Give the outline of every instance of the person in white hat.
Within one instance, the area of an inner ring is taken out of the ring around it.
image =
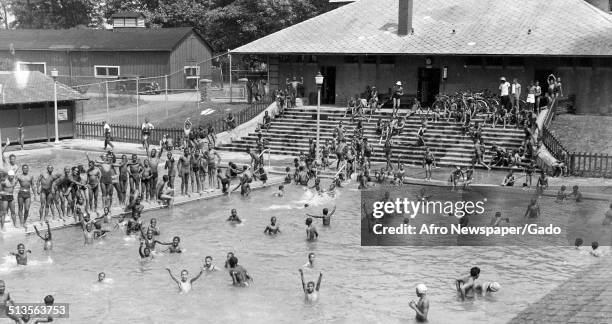
[[[416,313],[416,317],[417,321],[427,321],[427,318],[429,306],[429,301],[427,297],[427,289],[426,285],[422,284],[418,284],[416,287],[416,295],[420,298],[418,302],[410,301],[409,305]]]
[[[501,287],[499,283],[497,282],[486,282],[484,283],[475,285],[475,290],[478,292],[483,296],[484,296],[488,293],[498,292]]]
[[[394,87],[392,96],[393,104],[393,116],[395,116],[400,105],[400,99],[403,94],[403,90],[402,83],[401,81],[397,81]]]

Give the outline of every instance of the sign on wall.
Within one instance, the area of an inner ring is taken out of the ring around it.
[[[64,121],[68,120],[68,114],[67,109],[58,109],[58,121]]]

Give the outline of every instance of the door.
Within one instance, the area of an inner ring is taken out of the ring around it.
[[[324,77],[324,82],[321,91],[322,91],[321,96],[321,103],[331,105],[335,104],[335,94],[336,72],[336,67],[334,66],[321,67],[321,73]]]
[[[439,94],[440,88],[441,70],[438,68],[419,68],[418,75],[418,82],[417,97],[423,107],[430,106],[435,101],[435,97]]]

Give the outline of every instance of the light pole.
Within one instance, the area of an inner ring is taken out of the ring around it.
[[[315,77],[315,81],[317,88],[317,119],[316,142],[316,161],[320,161],[320,107],[321,89],[324,79],[324,78],[319,71]]]
[[[57,82],[58,72],[55,68],[51,71],[51,75],[54,81],[54,117],[55,137],[55,143],[59,145],[59,141],[58,120],[58,110],[57,89]]]

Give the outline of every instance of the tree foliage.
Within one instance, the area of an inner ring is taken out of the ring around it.
[[[125,11],[144,13],[148,27],[194,27],[219,51],[232,49],[332,9],[328,0],[108,0],[103,2],[98,0],[0,0],[11,2],[10,9],[15,18],[12,28],[71,28],[80,26],[99,27],[115,13]]]
[[[15,19],[10,26],[14,28],[41,29],[57,29],[79,27],[94,27],[99,26],[102,22],[101,18],[98,13],[99,2],[95,0],[12,0],[10,4],[10,10]]]

